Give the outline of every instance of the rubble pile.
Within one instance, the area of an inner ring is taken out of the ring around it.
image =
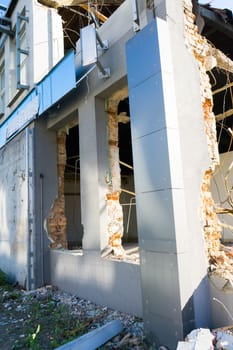
[[[233,326],[230,327],[227,327],[218,329],[211,331],[208,329],[199,328],[194,330],[190,333],[186,337],[185,341],[179,341],[176,350],[233,350]]]

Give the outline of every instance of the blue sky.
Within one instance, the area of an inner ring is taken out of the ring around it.
[[[221,8],[227,8],[231,10],[232,12],[233,10],[233,0],[199,0],[199,3],[202,4],[210,3],[212,7]]]

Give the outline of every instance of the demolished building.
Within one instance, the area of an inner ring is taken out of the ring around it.
[[[212,302],[213,295],[221,299],[223,291],[232,284],[231,218],[232,212],[232,94],[233,54],[231,47],[233,29],[231,12],[199,5],[194,0],[114,1],[86,1],[12,0],[1,21],[0,82],[1,113],[0,126],[0,266],[13,280],[30,289],[46,284],[52,284],[99,303],[143,317],[148,338],[172,348],[193,328],[219,326],[219,322],[227,322],[224,312]]]

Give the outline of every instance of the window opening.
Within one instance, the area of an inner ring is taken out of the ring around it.
[[[119,123],[119,147],[120,157],[121,179],[121,191],[120,202],[123,208],[123,217],[124,233],[122,241],[123,241],[123,245],[129,243],[137,243],[138,241],[137,227],[136,212],[136,202],[134,184],[133,158],[132,154],[131,131],[130,126],[130,122],[125,123]]]
[[[83,231],[81,223],[81,211],[80,188],[80,167],[79,144],[79,126],[77,125],[69,129],[66,139],[66,164],[64,177],[65,185],[64,194],[65,192],[65,212],[67,220],[67,247],[72,250],[79,249],[83,248],[82,247]]]

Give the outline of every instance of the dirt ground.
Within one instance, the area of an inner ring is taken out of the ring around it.
[[[123,323],[124,331],[99,349],[152,349],[152,347],[148,347],[144,341],[143,326],[142,320],[127,314],[121,313],[117,311],[95,305],[95,304],[77,297],[68,293],[61,292],[50,286],[41,288],[32,292],[27,292],[17,288],[13,288],[9,286],[0,286],[0,350],[26,349],[41,350],[54,349],[62,344],[94,329],[114,319],[118,319]]]

